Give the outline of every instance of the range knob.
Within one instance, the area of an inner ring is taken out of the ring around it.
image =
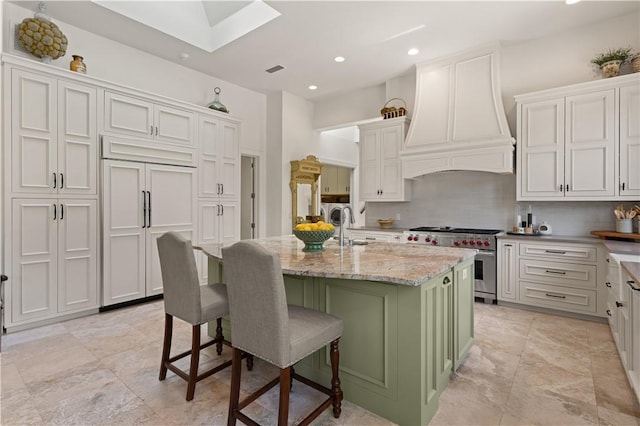
[[[453,243],[456,247],[460,245],[461,244],[457,241],[453,241],[455,242]]]
[[[407,237],[407,241],[412,241],[413,239],[412,235],[408,235]]]
[[[482,246],[482,242],[481,240],[477,240],[476,244],[478,245],[476,246]]]
[[[485,241],[484,244],[485,247],[489,247],[490,246],[490,242],[489,241]]]
[[[434,245],[437,245],[438,243],[438,241],[434,239],[435,240],[433,240],[430,242]]]
[[[462,239],[464,240],[462,240],[462,245],[467,245],[468,244],[467,240]]]
[[[475,241],[471,240],[469,241],[469,245],[474,246],[475,245]]]
[[[425,242],[427,242],[427,243],[431,241],[431,239],[428,235],[426,238],[425,236]]]
[[[418,236],[416,235],[414,236],[413,237],[413,241],[416,241],[417,243],[418,239]]]

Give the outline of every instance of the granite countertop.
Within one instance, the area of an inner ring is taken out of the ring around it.
[[[417,286],[435,276],[450,269],[455,265],[474,256],[478,251],[474,249],[450,248],[393,243],[375,242],[364,245],[360,245],[340,247],[337,241],[329,240],[324,243],[324,252],[302,252],[304,244],[293,235],[279,236],[254,240],[268,249],[279,254],[283,273],[291,275],[376,281],[405,285]],[[196,248],[202,249],[208,256],[222,260],[222,244],[203,244]]]

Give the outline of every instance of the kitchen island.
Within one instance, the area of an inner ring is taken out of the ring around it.
[[[344,398],[398,424],[426,425],[438,409],[438,398],[448,383],[450,373],[458,367],[473,344],[473,283],[475,250],[377,242],[364,245],[341,247],[333,240],[327,241],[323,252],[302,252],[304,245],[292,235],[254,240],[268,249],[279,254],[284,276],[288,302],[333,314],[344,319],[344,332],[340,342],[340,376]],[[295,366],[298,373],[329,384],[331,373],[327,350],[323,349],[306,358]],[[224,281],[221,244],[205,244],[200,247],[209,256],[209,282]]]

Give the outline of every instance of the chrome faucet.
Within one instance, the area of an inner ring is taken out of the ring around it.
[[[347,210],[349,211],[349,225],[355,223],[352,208],[347,205],[340,208],[340,220],[339,241],[339,245],[342,246],[349,245],[349,240],[345,245],[344,236],[344,227],[345,229],[344,222],[345,220],[344,211]]]

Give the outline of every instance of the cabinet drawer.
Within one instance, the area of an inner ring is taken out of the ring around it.
[[[521,243],[519,252],[520,256],[533,256],[544,257],[557,260],[562,258],[583,261],[596,262],[597,256],[597,250],[595,247],[580,245],[565,245],[547,244],[525,243]]]
[[[527,259],[519,259],[519,278],[539,282],[589,288],[596,288],[596,266],[579,264],[555,262]]]
[[[562,310],[586,313],[596,313],[596,290],[579,289],[536,283],[524,281],[520,281],[519,298],[520,303]]]

